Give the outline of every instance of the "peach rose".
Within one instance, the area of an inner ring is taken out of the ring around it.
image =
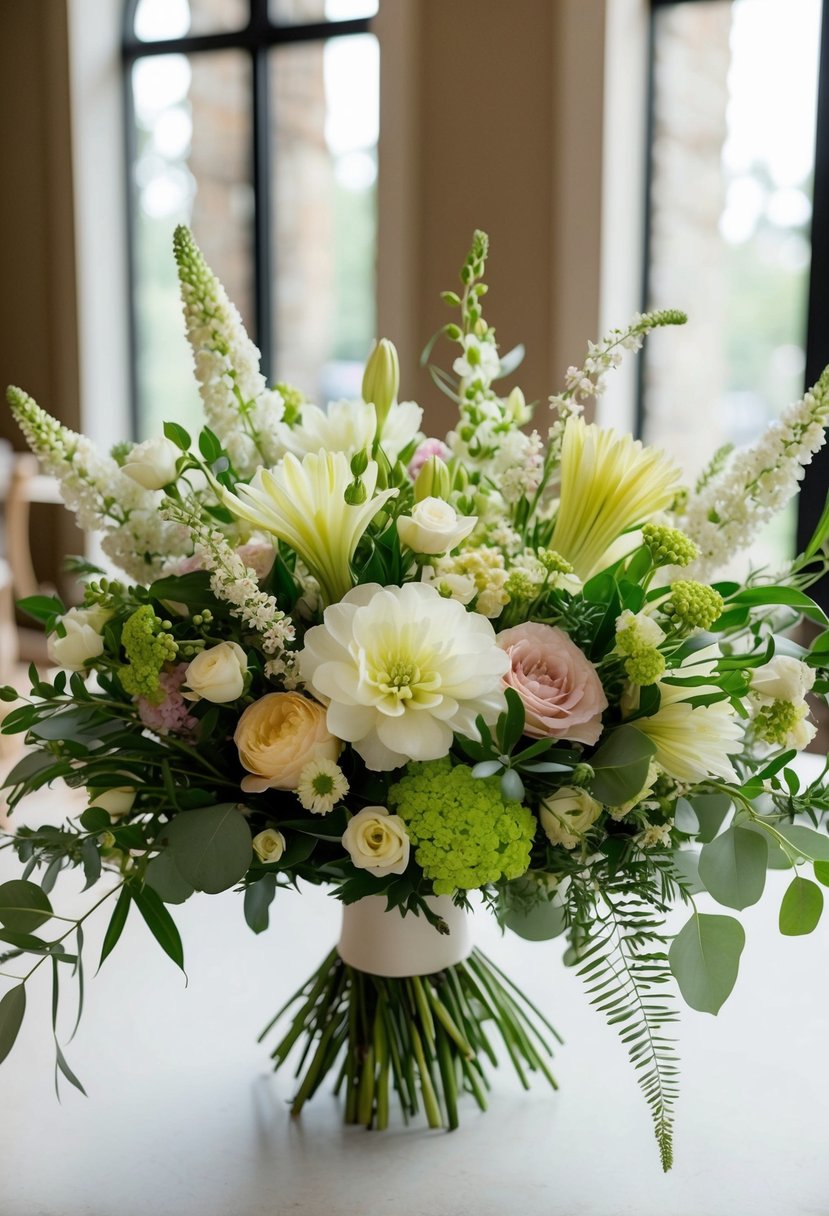
[[[529,622],[501,632],[496,639],[510,657],[510,669],[504,677],[504,686],[513,688],[520,696],[525,708],[525,734],[535,738],[551,737],[595,745],[602,731],[601,716],[608,702],[594,666],[563,630],[543,624]]]
[[[326,728],[326,709],[317,702],[295,692],[275,692],[264,696],[246,709],[239,720],[234,736],[242,765],[251,775],[243,779],[242,788],[245,792],[260,793],[270,788],[296,790],[303,767],[314,758],[338,759],[342,744]]]

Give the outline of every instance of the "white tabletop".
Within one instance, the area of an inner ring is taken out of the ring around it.
[[[85,1019],[66,1056],[88,1088],[88,1100],[66,1087],[61,1106],[54,1100],[47,986],[35,987],[21,1038],[0,1071],[2,1101],[0,1216],[490,1216],[824,1216],[829,1210],[828,922],[806,939],[781,939],[775,921],[787,876],[772,872],[762,904],[743,913],[747,939],[737,989],[717,1019],[685,1010],[680,1028],[683,1083],[676,1128],[676,1166],[663,1177],[646,1108],[619,1040],[589,1006],[578,979],[560,965],[561,941],[534,946],[499,931],[483,912],[476,917],[476,940],[549,1014],[566,1041],[555,1062],[561,1090],[555,1095],[539,1084],[525,1096],[505,1069],[496,1079],[490,1110],[484,1116],[467,1100],[460,1130],[451,1134],[394,1127],[384,1134],[342,1127],[336,1101],[322,1091],[296,1122],[286,1112],[291,1078],[269,1074],[267,1052],[254,1041],[263,1024],[336,939],[340,908],[324,891],[279,894],[269,931],[258,939],[245,927],[239,895],[195,898],[175,912],[184,940],[190,987],[157,947],[133,909],[122,943],[88,987]],[[104,914],[88,932],[91,962],[106,924]],[[19,873],[5,852],[0,855],[0,880]]]

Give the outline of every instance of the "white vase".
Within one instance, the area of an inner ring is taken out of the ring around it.
[[[445,921],[449,928],[449,934],[440,934],[423,914],[402,916],[397,908],[387,912],[387,902],[385,896],[370,896],[343,906],[342,928],[338,951],[344,962],[357,970],[374,975],[392,978],[399,978],[432,974],[459,963],[472,952],[470,917],[464,910],[457,907],[448,896],[428,897],[426,901],[431,909]]]

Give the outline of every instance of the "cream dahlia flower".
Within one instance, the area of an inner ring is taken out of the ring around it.
[[[629,435],[622,435],[611,428],[600,428],[572,415],[567,421],[562,445],[559,506],[549,547],[571,562],[577,575],[584,581],[604,565],[603,559],[614,542],[624,534],[670,506],[679,487],[680,473],[678,466],[661,450],[645,447]]]
[[[327,707],[327,726],[338,738],[351,742],[371,770],[388,771],[412,761],[435,760],[448,754],[455,731],[477,740],[476,716],[481,713],[487,722],[493,722],[505,706],[501,680],[509,665],[488,620],[453,600],[443,598],[433,586],[411,582],[402,587],[358,586],[324,612],[324,623],[308,631],[299,660],[302,679]]]
[[[649,737],[656,746],[655,762],[671,776],[681,782],[696,782],[711,777],[717,777],[730,781],[738,780],[729,756],[743,749],[744,729],[733,707],[727,699],[709,705],[691,706],[689,699],[716,691],[716,682],[712,679],[711,685],[680,686],[658,682],[661,698],[660,706],[654,715],[635,720],[631,724]],[[677,669],[670,673],[698,676],[712,675],[714,664],[721,653],[715,644],[694,653]]]
[[[357,544],[373,517],[398,490],[388,489],[375,493],[378,465],[370,460],[362,478],[367,497],[361,505],[348,505],[345,500],[345,491],[353,479],[348,458],[341,452],[308,453],[301,462],[289,452],[272,471],[260,468],[250,485],[238,484],[236,495],[216,484],[215,489],[223,504],[235,514],[258,529],[272,534],[292,547],[318,582],[323,603],[331,603],[342,598],[353,584],[350,566]]]

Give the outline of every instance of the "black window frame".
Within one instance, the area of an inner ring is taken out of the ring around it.
[[[269,0],[248,0],[249,22],[239,29],[142,42],[135,34],[135,17],[140,0],[124,0],[121,46],[126,190],[126,210],[130,418],[133,437],[140,433],[140,406],[137,370],[138,328],[135,302],[137,279],[136,254],[136,225],[137,203],[134,168],[136,163],[137,141],[131,68],[139,60],[159,55],[205,53],[240,50],[248,54],[250,63],[252,132],[251,160],[254,207],[253,230],[253,337],[260,350],[262,372],[269,380],[274,373],[275,361],[273,286],[275,269],[275,253],[272,240],[273,222],[272,182],[275,163],[271,116],[270,85],[273,68],[269,52],[274,48],[372,32],[372,17],[286,23],[276,22],[271,18]]]
[[[829,0],[822,0],[821,13],[812,213],[810,233],[811,253],[806,326],[804,388],[811,387],[829,363]],[[655,125],[655,17],[660,10],[682,4],[706,4],[713,0],[650,0],[649,24],[646,135],[646,169],[643,248],[642,309],[646,310],[650,299],[653,159],[653,140]],[[802,551],[815,529],[823,511],[829,487],[829,447],[824,446],[810,466],[802,483],[798,506],[797,537],[798,551]],[[645,422],[645,382],[646,354],[639,362],[636,407],[636,431],[641,437]],[[829,580],[824,579],[817,589],[817,596],[825,606],[829,605]]]

